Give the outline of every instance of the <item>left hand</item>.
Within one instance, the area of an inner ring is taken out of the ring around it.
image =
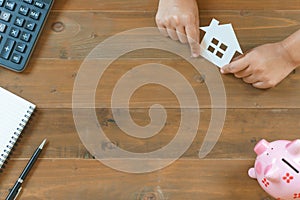
[[[221,73],[225,74],[230,73],[234,73],[235,77],[243,79],[244,82],[251,84],[256,88],[265,89],[269,88],[274,87],[279,83],[295,69],[296,65],[290,57],[287,51],[281,43],[266,44],[258,47],[243,55],[242,55],[229,64],[221,68]]]

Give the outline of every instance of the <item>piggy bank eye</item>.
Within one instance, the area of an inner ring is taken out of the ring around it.
[[[271,148],[272,151],[274,148]]]

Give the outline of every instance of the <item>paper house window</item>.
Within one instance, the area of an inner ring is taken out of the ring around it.
[[[221,59],[225,53],[225,52],[227,49],[227,45],[225,45],[225,44],[218,41],[217,39],[213,38],[210,45],[208,47],[208,51],[209,51],[213,54],[215,54]]]
[[[222,67],[230,62],[236,52],[243,53],[240,47],[232,26],[231,24],[219,25],[219,21],[213,19],[208,27],[200,27],[200,29],[206,32],[205,35],[200,44],[201,50],[200,54],[205,58],[213,63],[218,66]]]

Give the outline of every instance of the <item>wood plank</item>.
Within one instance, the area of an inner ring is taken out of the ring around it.
[[[49,159],[41,159],[37,164],[26,181],[20,197],[25,200],[30,199],[73,199],[73,200],[85,198],[92,200],[95,199],[117,199],[128,200],[157,199],[159,200],[170,199],[174,200],[185,199],[195,200],[200,198],[205,200],[224,199],[243,199],[247,200],[260,199],[270,199],[266,193],[262,190],[256,181],[248,177],[247,172],[249,168],[253,165],[253,160],[191,160],[181,159],[163,170],[151,173],[143,174],[129,174],[116,171],[104,166],[97,161],[76,159],[67,160]],[[0,198],[3,199],[19,174],[26,161],[19,160],[12,162],[10,166],[0,175],[1,179],[0,186]]]
[[[158,0],[146,0],[142,1],[136,0],[112,0],[108,1],[94,0],[86,0],[84,4],[79,0],[75,0],[69,1],[65,0],[61,0],[55,2],[53,9],[58,10],[102,10],[125,11],[125,12],[132,11],[138,11],[142,12],[147,11],[155,11],[157,8]],[[253,0],[249,1],[231,0],[214,0],[210,1],[206,0],[198,0],[198,5],[201,10],[242,10],[240,9],[249,10],[259,9],[268,10],[300,10],[300,4],[298,0],[288,0],[284,1],[276,0]]]
[[[113,12],[101,12],[103,11],[91,12],[80,11],[78,12],[52,12],[47,23],[33,56],[34,58],[77,59],[84,59],[94,47],[106,39],[118,33],[132,29],[147,27],[156,27],[154,18],[155,12],[127,12],[123,13]],[[300,28],[299,21],[300,15],[300,11],[270,11],[266,10],[262,11],[246,11],[242,13],[238,11],[204,11],[201,15],[201,26],[207,26],[212,18],[216,18],[223,23],[232,23],[234,27],[242,48],[245,51],[262,44],[280,41],[287,37]],[[144,51],[139,51],[130,55],[132,58],[137,58],[146,57],[148,58],[175,57],[169,54],[155,51],[146,52]],[[126,39],[119,46],[125,46],[135,42],[130,39]]]
[[[37,104],[39,108],[72,108],[72,99],[73,85],[80,66],[82,62],[78,60],[68,60],[34,59],[23,74],[16,73],[3,69],[0,70],[0,85],[13,92]],[[300,83],[300,75],[298,70],[296,73],[291,75],[275,88],[268,90],[258,90],[236,78],[231,75],[221,75],[226,92],[227,104],[227,108],[300,108]],[[200,108],[211,108],[211,102],[207,87],[204,80],[205,78],[211,78],[211,76],[204,74],[204,76],[198,73],[193,66],[181,59],[120,59],[110,65],[102,78],[96,92],[96,107],[107,108],[111,107],[111,97],[113,89],[121,76],[131,70],[132,68],[142,64],[151,63],[157,63],[164,64],[176,70],[186,78],[193,88],[198,99]],[[144,108],[159,102],[167,108],[177,108],[180,106],[176,97],[170,90],[158,85],[147,85],[137,90],[130,100],[130,107],[135,108]],[[214,70],[213,74],[217,76],[219,73],[217,67],[213,66],[206,61],[201,59],[198,67],[210,67]],[[209,84],[217,84],[210,80]],[[178,86],[178,87],[184,90],[186,88]],[[217,93],[216,96],[224,96]],[[96,74],[99,70],[95,68]],[[222,105],[214,105],[218,107]],[[86,102],[83,98],[83,103]],[[90,90],[90,88],[85,89]]]
[[[263,138],[272,141],[280,139],[294,140],[299,137],[300,126],[299,122],[300,109],[228,109],[226,118],[221,135],[217,143],[206,159],[253,159],[255,156],[253,149],[256,143]],[[81,142],[76,130],[71,109],[38,109],[24,131],[23,136],[15,150],[11,156],[8,165],[12,160],[19,159],[29,158],[36,147],[44,138],[48,138],[48,145],[43,157],[64,159],[75,158],[90,158],[92,157]],[[119,128],[115,121],[110,109],[97,109],[97,115],[101,126],[104,132],[111,142],[99,141],[99,147],[109,150],[112,144],[131,152],[146,153],[160,149],[172,141],[177,133],[181,118],[181,113],[179,109],[167,109],[168,117],[164,127],[162,127],[160,132],[152,137],[147,139],[134,138],[129,136]],[[198,153],[200,148],[203,143],[204,136],[207,134],[211,116],[211,109],[200,109],[200,117],[197,135],[182,157],[189,158],[198,159]],[[148,109],[131,109],[130,112],[133,120],[139,125],[144,126],[150,123],[150,119],[148,116]]]

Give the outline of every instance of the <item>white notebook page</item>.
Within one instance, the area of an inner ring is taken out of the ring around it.
[[[0,169],[14,144],[18,138],[30,117],[32,112],[35,108],[35,105],[28,101],[0,87]]]

